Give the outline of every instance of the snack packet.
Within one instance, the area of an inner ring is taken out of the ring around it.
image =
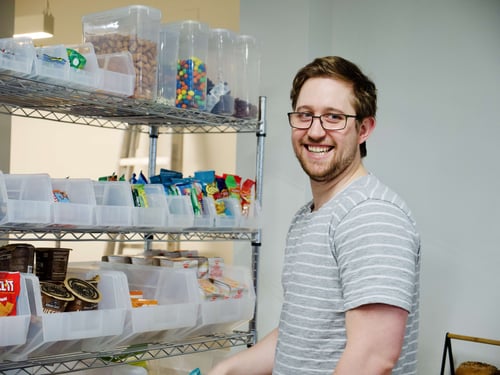
[[[17,313],[16,308],[17,302],[20,292],[20,273],[16,272],[0,271],[0,317],[5,316],[15,316]]]

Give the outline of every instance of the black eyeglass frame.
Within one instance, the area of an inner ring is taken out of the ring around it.
[[[358,119],[358,115],[353,115],[341,113],[326,113],[319,115],[313,115],[307,112],[302,112],[298,111],[300,112],[288,112],[287,115],[289,121],[289,125],[293,128],[302,130],[306,130],[310,128],[312,125],[315,118],[319,118],[320,124],[325,131],[328,130],[342,130],[346,128],[348,119],[353,118]],[[325,128],[322,117],[326,115],[332,115],[330,114],[335,114],[340,115],[345,117],[344,126],[339,128]],[[292,125],[291,116],[295,114],[307,114],[311,116],[311,121],[308,127],[299,127]]]

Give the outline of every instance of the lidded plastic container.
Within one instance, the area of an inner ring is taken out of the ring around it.
[[[179,23],[167,23],[160,26],[159,45],[158,68],[158,84],[157,101],[171,106],[175,106],[177,93],[176,95],[177,87],[176,83],[177,77],[177,70],[179,46]]]
[[[141,99],[154,99],[157,91],[157,69],[158,43],[160,23],[162,15],[160,10],[140,5],[130,6],[82,16],[84,42],[89,42],[93,44],[96,55],[108,54],[126,51],[132,53],[136,76],[135,89],[133,97]]]
[[[234,106],[234,116],[240,118],[247,118],[252,119],[257,117],[258,113],[258,104],[260,85],[260,73],[261,55],[259,43],[255,38],[249,35],[240,35],[236,37],[235,48],[235,53],[234,57],[236,72],[235,88],[233,96],[235,97]]]
[[[211,113],[229,115],[233,115],[234,101],[232,94],[233,85],[235,80],[234,73],[235,68],[233,59],[234,45],[236,35],[232,32],[226,29],[217,28],[209,30],[207,69],[207,99],[206,110]]]
[[[208,51],[208,46],[209,28],[207,24],[196,21],[187,20],[182,21],[178,24],[179,38],[179,43],[177,71],[176,79],[177,81],[177,89],[176,106],[180,108],[189,108],[205,110],[206,104],[207,82],[207,76],[206,63]]]

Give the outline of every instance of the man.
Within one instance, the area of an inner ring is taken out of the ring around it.
[[[288,233],[282,279],[284,299],[279,326],[254,346],[222,362],[211,371],[210,375],[235,374],[241,375],[258,374],[292,375],[297,374],[373,375],[390,374],[407,375],[416,374],[420,253],[420,240],[408,207],[399,196],[366,170],[361,160],[366,154],[366,141],[376,126],[376,86],[354,64],[340,57],[317,58],[298,72],[293,82],[291,97],[293,112],[288,113],[293,148],[296,156],[310,180],[312,200],[298,211],[293,219]]]

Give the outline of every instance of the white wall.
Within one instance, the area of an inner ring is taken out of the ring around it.
[[[423,251],[419,375],[439,373],[444,336],[447,331],[473,336],[500,339],[498,312],[500,308],[500,251],[497,241],[497,229],[500,224],[500,178],[498,172],[497,140],[500,134],[500,2],[496,0],[469,1],[465,0],[381,0],[374,2],[358,0],[241,0],[240,30],[258,37],[263,43],[262,77],[261,92],[268,97],[268,120],[263,198],[264,202],[264,226],[260,268],[259,327],[261,337],[277,323],[281,298],[280,275],[285,235],[292,214],[309,196],[308,184],[291,150],[285,113],[290,110],[289,93],[293,76],[298,68],[318,55],[337,54],[357,62],[375,81],[379,89],[378,127],[369,142],[366,163],[370,170],[398,191],[412,207],[422,235]],[[453,341],[456,363],[469,359],[488,361],[500,367],[499,348]],[[248,142],[239,142],[239,168],[253,168],[249,156],[253,150]]]

